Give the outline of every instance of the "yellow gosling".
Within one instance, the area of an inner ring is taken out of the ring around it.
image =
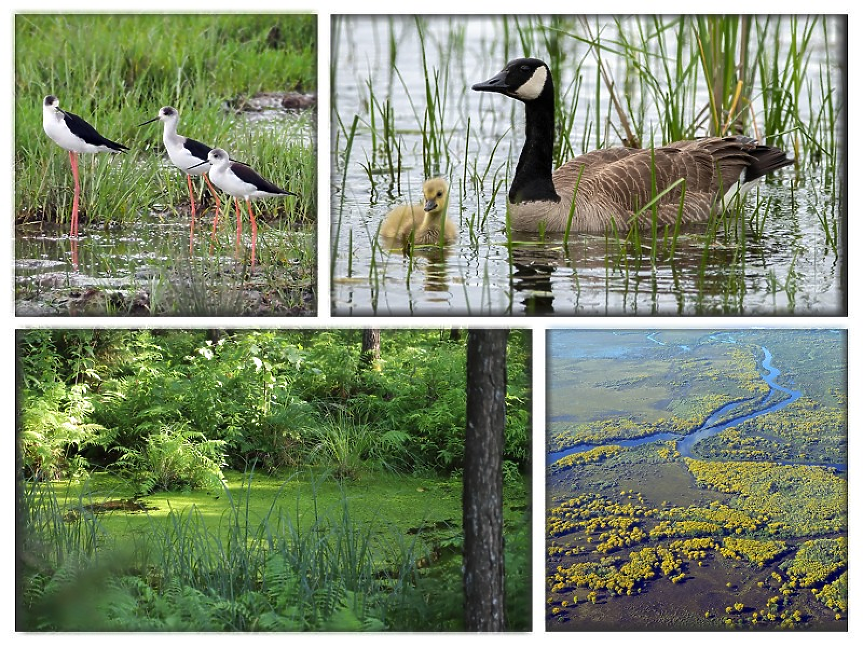
[[[393,242],[400,246],[407,243],[413,231],[415,245],[431,245],[440,243],[442,226],[444,242],[448,244],[454,242],[457,236],[456,226],[446,215],[448,200],[448,186],[444,178],[431,178],[423,184],[424,203],[401,205],[395,208],[388,213],[380,229],[380,237]]]

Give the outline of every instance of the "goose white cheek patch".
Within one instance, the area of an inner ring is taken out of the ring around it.
[[[522,100],[529,101],[534,100],[540,96],[545,86],[548,70],[544,66],[540,66],[535,70],[530,79],[523,84],[514,92],[514,96]]]

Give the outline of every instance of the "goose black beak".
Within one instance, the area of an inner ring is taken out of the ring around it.
[[[430,199],[428,200],[427,200],[424,207],[424,211],[429,212],[433,210],[438,206],[435,200],[434,199]]]
[[[154,118],[153,118],[138,125],[138,127],[141,127],[150,123],[152,123],[160,119],[159,118],[158,116]]]
[[[506,81],[507,71],[503,70],[493,77],[483,82],[477,83],[472,86],[472,90],[479,91],[505,93],[509,92],[509,88]]]

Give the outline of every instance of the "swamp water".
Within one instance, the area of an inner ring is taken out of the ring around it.
[[[571,35],[530,22],[488,18],[414,18],[354,17],[333,20],[331,207],[331,311],[337,315],[435,315],[439,314],[516,315],[841,314],[843,281],[839,174],[809,156],[762,182],[735,222],[722,224],[714,237],[705,225],[683,229],[672,244],[661,231],[655,246],[647,235],[626,246],[616,238],[573,232],[565,245],[562,235],[506,234],[506,195],[524,139],[524,110],[518,101],[471,91],[470,86],[493,75],[511,58],[528,54],[547,58],[553,48],[563,62],[557,87],[570,130],[567,139],[575,155],[599,147],[619,145],[617,121],[588,45]],[[418,248],[412,256],[381,248],[376,232],[387,211],[400,202],[418,202],[424,177],[441,174],[451,182],[448,215],[460,229],[457,242],[447,248]],[[838,80],[836,41],[814,29],[805,86],[822,87],[826,68]],[[631,90],[632,70],[621,55],[610,18],[603,57],[619,87]],[[795,103],[799,123],[818,121],[821,96]],[[633,106],[644,105],[644,140],[659,128],[656,106],[633,97]],[[706,93],[692,104],[707,105]],[[832,89],[833,100],[841,106],[841,97]],[[764,90],[754,87],[755,101]]]
[[[201,179],[192,179],[198,205],[193,244],[190,252],[190,209],[185,177],[169,163],[162,147],[160,126],[152,132],[153,150],[162,157],[166,182],[176,183],[180,197],[175,205],[159,204],[130,222],[110,220],[94,213],[92,220],[82,217],[79,241],[68,238],[68,223],[56,225],[40,222],[16,226],[15,247],[15,309],[18,316],[82,315],[195,315],[227,316],[250,315],[282,316],[315,314],[313,286],[316,251],[316,225],[289,223],[283,217],[269,218],[270,200],[252,202],[258,223],[255,270],[250,267],[251,229],[246,208],[240,245],[236,246],[236,211],[224,193],[216,237],[212,238],[215,202],[207,190],[201,194]],[[263,110],[244,114],[237,123],[258,137],[279,137],[294,146],[314,147],[314,124],[303,113]],[[71,173],[67,174],[68,185],[57,189],[72,191]],[[92,168],[90,159],[84,159],[82,169]]]

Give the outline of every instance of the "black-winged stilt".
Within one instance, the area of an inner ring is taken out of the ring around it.
[[[61,109],[58,98],[52,94],[43,99],[43,128],[48,137],[64,149],[68,151],[74,179],[74,192],[70,234],[70,238],[78,238],[78,212],[80,193],[80,185],[76,153],[121,152],[128,149],[128,147],[108,139],[97,132],[94,127],[77,115]]]
[[[261,176],[247,165],[231,160],[225,149],[217,148],[209,151],[207,160],[211,166],[209,173],[210,178],[215,185],[225,192],[234,197],[237,216],[237,247],[239,245],[242,228],[242,218],[238,198],[243,197],[247,204],[252,230],[251,266],[255,266],[255,254],[257,234],[257,226],[250,200],[254,198],[273,197],[289,195],[297,196],[297,194],[280,188]]]
[[[162,121],[164,125],[163,134],[163,142],[171,162],[186,175],[191,204],[190,253],[192,253],[196,212],[196,208],[191,177],[203,175],[208,186],[216,201],[216,212],[213,224],[213,237],[215,234],[219,216],[220,204],[218,194],[206,174],[211,169],[207,157],[212,148],[201,142],[178,134],[177,129],[179,114],[175,108],[168,106],[160,108],[157,116],[139,125],[139,127],[158,121]]]

